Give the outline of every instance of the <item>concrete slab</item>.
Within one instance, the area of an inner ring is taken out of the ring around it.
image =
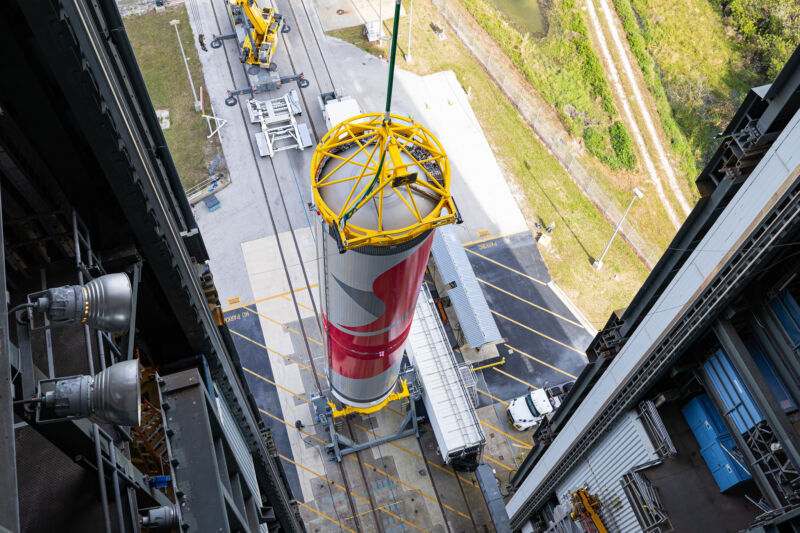
[[[393,19],[395,4],[394,0],[313,0],[313,4],[322,24],[323,30],[327,32],[332,30],[357,26],[362,26],[367,23],[383,19],[384,21]],[[405,8],[401,5],[401,18],[406,16]]]

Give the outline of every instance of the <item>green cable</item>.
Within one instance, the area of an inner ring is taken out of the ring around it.
[[[389,74],[387,92],[386,107],[385,109],[386,115],[385,119],[388,120],[391,107],[395,61],[396,57],[397,37],[399,25],[399,21],[401,4],[400,0],[396,0],[393,26],[392,45],[391,50],[389,68]]]
[[[401,4],[401,0],[396,0],[395,5],[392,40],[390,56],[389,71],[384,121],[390,121],[390,115],[396,54],[397,42],[397,37],[399,26],[399,20]],[[343,228],[356,209],[356,207],[365,197],[369,195],[379,179],[383,167],[386,151],[388,148],[388,137],[387,143],[383,150],[377,171],[372,181],[349,211],[345,213],[340,222],[340,228]],[[383,22],[384,21],[379,21],[382,28]]]

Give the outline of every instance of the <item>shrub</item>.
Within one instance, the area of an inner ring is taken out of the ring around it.
[[[634,170],[637,161],[631,137],[624,126],[620,121],[616,121],[608,128],[611,145],[621,166],[629,170]]]

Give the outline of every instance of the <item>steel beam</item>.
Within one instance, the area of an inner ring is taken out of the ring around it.
[[[779,440],[782,447],[795,469],[800,472],[800,437],[785,414],[735,328],[728,320],[718,319],[713,326],[714,333],[742,379],[743,383]]]
[[[184,524],[188,526],[188,531],[231,531],[225,499],[221,489],[222,485],[219,461],[217,457],[209,416],[216,416],[209,413],[199,372],[195,368],[163,377],[162,394],[172,432],[170,440],[179,489],[186,496],[181,505]]]

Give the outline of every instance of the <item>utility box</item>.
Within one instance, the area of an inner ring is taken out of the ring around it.
[[[727,429],[721,416],[716,410],[708,395],[704,394],[696,397],[682,408],[682,413],[693,433],[701,449],[701,454],[713,476],[721,492],[725,491],[752,478],[744,467],[744,460],[736,455],[734,441]]]
[[[753,478],[742,466],[744,464],[742,460],[735,457],[733,453],[734,447],[734,440],[729,436],[720,439],[710,444],[701,450],[701,454],[712,474],[721,492],[724,492],[746,481]]]
[[[696,397],[682,408],[682,414],[690,427],[701,449],[706,447],[722,438],[730,438],[730,435],[721,416],[717,412],[708,395],[703,394]]]

